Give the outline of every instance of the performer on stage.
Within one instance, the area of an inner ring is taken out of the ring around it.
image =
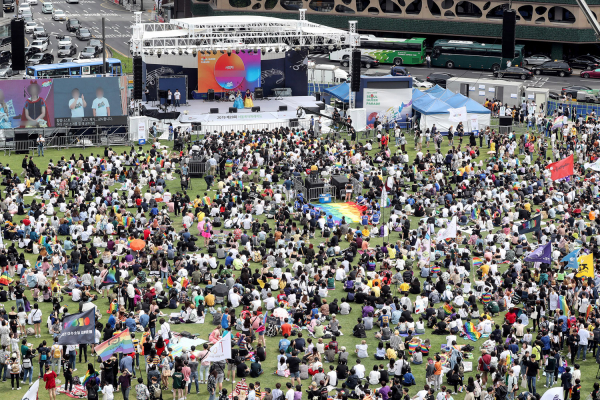
[[[253,106],[252,94],[249,89],[247,89],[245,95],[244,104],[245,108],[252,108]]]
[[[236,94],[235,101],[234,99],[233,107],[239,109],[243,109],[244,107],[244,102],[242,98],[241,92],[238,90]]]

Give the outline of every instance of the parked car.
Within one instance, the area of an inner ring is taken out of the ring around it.
[[[508,68],[498,70],[493,73],[499,78],[508,77],[515,77],[519,78],[523,80],[529,79],[533,77],[533,72],[525,68],[519,67],[506,67]]]
[[[10,50],[3,50],[5,51],[0,51],[0,64],[3,63],[9,62],[11,60],[12,56],[12,54]]]
[[[85,41],[90,40],[92,36],[91,32],[89,28],[85,28],[81,27],[77,30],[76,34],[76,38],[80,40]]]
[[[28,64],[34,65],[43,64],[52,64],[54,61],[54,57],[52,54],[48,53],[38,53],[31,56],[28,60]]]
[[[444,88],[446,87],[446,81],[451,78],[455,76],[453,75],[448,73],[440,72],[436,72],[429,74],[426,79],[426,80],[434,85],[438,85]]]
[[[544,74],[551,74],[558,75],[562,77],[572,74],[572,69],[568,63],[564,61],[551,61],[537,66],[533,66],[531,69],[532,72],[537,75]]]
[[[523,66],[527,66],[540,65],[553,60],[549,57],[544,55],[537,54],[524,58],[523,62]]]
[[[592,70],[585,70],[580,73],[580,77],[588,79],[589,78],[594,78],[599,79],[600,77],[600,68]]]
[[[66,30],[69,32],[76,32],[81,26],[80,22],[79,21],[77,18],[69,18],[67,21],[66,26]]]
[[[17,73],[13,71],[11,65],[9,64],[2,64],[4,65],[0,66],[0,79],[5,79],[13,76]]]
[[[63,58],[58,62],[61,63],[65,63],[72,62],[76,59],[74,58],[66,57],[68,58]]]
[[[81,59],[85,59],[94,58],[100,53],[96,47],[90,46],[86,46],[83,51],[80,52],[80,56],[78,57]]]
[[[73,44],[68,44],[66,45],[60,45],[58,51],[58,56],[59,58],[66,57],[70,57],[75,55],[77,51],[77,46]]]
[[[600,66],[600,57],[589,55],[580,56],[568,59],[567,61],[572,68],[583,69],[592,69],[596,68]]]
[[[392,66],[391,69],[391,75],[394,76],[408,76],[409,72],[408,71],[405,67],[401,66]]]
[[[413,87],[417,87],[419,89],[428,89],[433,87],[434,85],[430,82],[423,81],[418,78],[414,77],[413,78]]]
[[[54,10],[53,5],[52,3],[48,2],[44,2],[42,6],[42,13],[47,14],[52,14],[53,10]]]
[[[12,41],[12,40],[11,36],[6,36],[8,37],[4,37],[0,38],[0,47],[9,46],[11,45]]]
[[[368,69],[372,67],[376,67],[379,66],[379,61],[373,57],[366,55],[361,55],[361,68],[364,68],[363,67]],[[346,57],[341,60],[341,65],[345,67],[349,66],[349,57]]]
[[[67,17],[66,16],[65,12],[62,10],[54,9],[52,13],[52,19],[55,21],[59,21],[66,20]]]

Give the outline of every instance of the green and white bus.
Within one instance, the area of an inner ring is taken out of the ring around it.
[[[458,68],[496,71],[507,66],[507,61],[511,61],[511,66],[521,66],[523,62],[523,45],[515,45],[514,58],[502,58],[502,45],[496,44],[487,44],[470,41],[452,40],[437,40],[434,44],[432,51],[432,56],[431,65],[434,67]]]
[[[399,65],[416,65],[423,64],[426,55],[425,42],[424,38],[401,39],[376,37],[372,35],[360,36],[360,48],[362,55],[368,55],[375,58],[381,63]],[[342,62],[349,59],[351,50],[348,48],[329,53],[329,60]]]

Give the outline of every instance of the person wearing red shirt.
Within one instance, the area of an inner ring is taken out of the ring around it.
[[[513,308],[512,308],[505,314],[505,318],[511,325],[515,323],[517,316]]]
[[[48,390],[49,394],[50,400],[56,400],[56,379],[57,375],[54,371],[50,370],[50,366],[46,364],[45,371],[46,371],[43,377],[43,381],[46,382],[45,387]]]
[[[292,328],[288,321],[289,321],[288,318],[285,318],[284,320],[284,324],[282,324],[281,329],[282,336],[283,335],[287,334],[289,338],[290,335],[291,337],[291,332]]]

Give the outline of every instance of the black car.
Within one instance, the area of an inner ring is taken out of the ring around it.
[[[444,88],[446,88],[446,81],[451,78],[455,76],[453,75],[448,73],[436,72],[428,75],[426,80],[431,83],[435,85],[437,84],[438,85]]]
[[[366,55],[361,55],[361,68],[364,68],[363,67],[368,69],[372,67],[375,67],[379,66],[379,61],[373,57]],[[350,58],[346,57],[341,61],[341,65],[345,67],[349,66],[349,59]]]
[[[90,31],[89,28],[82,28],[82,27],[78,29],[76,33],[76,38],[80,40],[86,41],[91,39],[92,36]]]
[[[561,93],[566,96],[569,96],[573,98],[577,98],[577,93],[580,92],[592,93],[592,88],[586,86],[580,85],[570,85],[572,86],[564,87],[561,89]]]
[[[100,54],[101,53],[103,49],[103,45],[101,40],[99,39],[91,39],[89,43],[88,42],[88,46],[96,47],[96,48]]]
[[[94,58],[101,54],[96,47],[90,46],[86,46],[83,51],[80,52],[80,59],[85,59]]]
[[[552,62],[547,62],[540,65],[532,66],[531,69],[532,72],[537,75],[544,74],[551,74],[558,75],[562,77],[572,74],[572,69],[568,63],[563,61],[550,61]]]
[[[70,18],[67,22],[66,24],[66,28],[68,32],[76,32],[81,26],[81,25],[78,19],[74,18]]]
[[[58,57],[62,58],[63,57],[70,57],[75,55],[77,51],[77,46],[73,44],[69,44],[71,45],[63,45],[59,46],[58,53]]]
[[[54,61],[54,57],[52,54],[48,53],[37,53],[31,57],[27,60],[28,64],[32,65],[45,64],[52,64]]]
[[[600,57],[589,55],[583,55],[566,60],[572,68],[583,69],[594,69],[600,66]]]
[[[25,48],[25,55],[26,59],[42,51],[39,49],[41,48],[28,46],[28,47]]]
[[[508,68],[498,70],[494,72],[494,75],[500,78],[507,77],[516,77],[524,80],[532,78],[533,74],[530,70],[520,67],[506,67]]]
[[[6,37],[4,37],[0,38],[0,47],[8,46],[11,45],[12,39],[12,37],[10,36]]]
[[[0,51],[0,64],[4,63],[12,61],[11,60],[11,51],[7,50],[3,50],[5,51]]]

